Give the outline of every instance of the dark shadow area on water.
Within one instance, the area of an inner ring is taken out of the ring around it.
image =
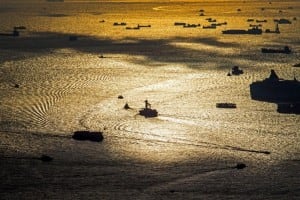
[[[149,66],[160,66],[160,63],[173,63],[182,64],[188,67],[195,68],[206,68],[212,66],[207,66],[208,63],[217,69],[225,63],[229,66],[237,65],[236,60],[242,59],[252,61],[256,61],[256,56],[241,55],[240,53],[232,54],[228,55],[226,49],[229,48],[243,49],[244,48],[237,43],[227,43],[219,41],[215,37],[197,38],[187,38],[179,37],[164,39],[151,39],[127,38],[112,40],[113,39],[99,38],[90,36],[66,34],[62,33],[40,32],[35,33],[30,33],[30,36],[23,36],[11,38],[5,37],[0,37],[0,43],[3,55],[0,59],[1,62],[20,59],[24,59],[24,53],[29,53],[25,55],[26,58],[44,55],[51,53],[54,49],[70,48],[81,52],[101,55],[105,55],[118,54],[138,56],[142,56],[146,59],[131,59],[130,62],[140,64],[145,64]],[[189,48],[189,44],[186,48],[184,43],[195,45],[198,49]],[[273,58],[264,58],[265,62],[272,62]],[[70,41],[70,36],[75,36],[74,41]],[[205,46],[214,47],[206,50]],[[11,51],[15,51],[14,55],[10,55]],[[200,46],[204,44],[204,48]]]
[[[94,199],[92,194],[102,195],[107,192],[107,197],[120,197],[122,199],[131,199],[133,194],[139,199],[145,199],[143,195],[147,195],[151,199],[180,199],[185,196],[188,199],[209,195],[213,199],[223,199],[229,196],[235,199],[244,199],[245,195],[254,199],[280,199],[286,197],[286,195],[293,196],[299,195],[299,182],[298,182],[300,162],[296,160],[286,160],[273,165],[260,161],[253,163],[244,159],[240,160],[222,158],[204,159],[197,159],[186,161],[179,161],[172,163],[159,163],[139,162],[132,160],[113,158],[107,155],[105,151],[98,155],[90,156],[77,160],[75,155],[66,157],[68,152],[61,151],[60,154],[54,154],[53,161],[45,163],[40,161],[38,156],[24,155],[0,157],[2,176],[1,188],[0,193],[3,197],[12,197],[17,198],[32,190],[39,191],[34,193],[35,197],[42,197],[45,192],[50,199],[61,198],[67,195],[82,196],[89,195],[89,198]],[[238,165],[241,161],[245,163],[247,167],[238,170]],[[54,193],[50,191],[57,191]]]
[[[34,32],[27,36],[22,36],[15,38],[10,38],[0,37],[0,44],[3,50],[3,55],[0,59],[0,63],[6,61],[22,59],[55,53],[55,50],[60,49],[67,48],[84,53],[94,54],[100,58],[102,57],[106,59],[112,58],[117,59],[113,54],[126,55],[129,62],[153,67],[163,66],[167,64],[179,64],[194,69],[203,69],[227,71],[234,66],[239,66],[241,60],[248,62],[253,64],[241,66],[244,69],[257,67],[261,61],[268,63],[273,63],[278,60],[285,61],[296,59],[296,55],[285,55],[278,57],[262,55],[258,45],[257,51],[243,48],[238,42],[223,42],[214,37],[189,38],[183,37],[178,37],[162,39],[125,38],[119,39],[112,39],[81,35],[63,33],[43,32]],[[133,56],[143,56],[143,59],[137,59]],[[75,36],[75,40],[71,41],[70,36]],[[228,48],[231,52],[229,55],[227,53]],[[190,48],[190,44],[197,48]],[[14,54],[10,53],[14,50]],[[237,53],[232,52],[237,50]]]

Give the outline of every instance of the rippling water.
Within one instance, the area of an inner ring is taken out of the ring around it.
[[[221,3],[114,3],[106,2],[82,3],[25,3],[21,4],[7,3],[0,5],[0,19],[8,19],[1,22],[1,32],[10,31],[13,26],[22,25],[27,27],[18,38],[0,37],[0,100],[0,111],[1,195],[4,199],[17,198],[75,199],[80,198],[103,199],[193,199],[283,199],[299,197],[299,139],[300,115],[276,113],[276,104],[251,100],[249,86],[254,81],[261,80],[269,76],[270,69],[274,69],[282,79],[300,79],[300,69],[291,66],[299,62],[300,5],[298,1],[280,2],[251,2],[244,3],[235,2]],[[248,29],[247,18],[268,19],[263,28],[274,29],[273,18],[286,18],[292,21],[292,25],[280,25],[281,34],[245,35],[221,35],[222,30],[234,28]],[[104,131],[103,143],[78,142],[71,139],[72,132],[78,130]],[[218,22],[228,21],[227,25],[211,30],[199,28],[184,28],[173,26],[174,22],[199,23],[206,26],[206,17],[216,18]],[[259,49],[266,46],[281,47],[288,44],[294,53],[287,55],[263,55]],[[139,109],[143,107],[146,98],[159,113],[158,118],[147,118],[137,115]],[[127,30],[123,27],[114,27],[112,23],[125,21],[130,26],[151,24],[151,28],[136,30]],[[241,76],[225,76],[234,64],[245,70]],[[219,109],[214,106],[219,102],[233,102],[237,104],[237,109]],[[51,155],[55,160],[48,164],[35,160],[42,154]],[[243,170],[231,169],[240,161],[249,166]],[[68,37],[73,34],[78,35],[78,41],[68,41]],[[199,17],[199,9],[204,9],[205,16]],[[131,109],[127,110],[122,108],[127,101]],[[123,95],[125,99],[117,99],[118,95]]]

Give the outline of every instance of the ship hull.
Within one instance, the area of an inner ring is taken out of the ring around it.
[[[290,80],[286,80],[282,81],[260,81],[250,84],[250,90],[251,98],[254,100],[264,101],[268,102],[277,103],[285,103],[300,102],[300,84],[298,81]]]
[[[249,34],[258,35],[262,34],[262,30],[260,29],[251,29],[249,30],[226,30],[221,32],[224,34]]]

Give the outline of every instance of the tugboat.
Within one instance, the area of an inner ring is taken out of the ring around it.
[[[157,110],[153,109],[151,109],[151,104],[147,101],[149,100],[145,100],[145,108],[141,109],[139,112],[139,114],[145,117],[145,118],[156,117],[158,116],[158,114]]]
[[[232,69],[231,73],[230,75],[230,71],[227,75],[229,76],[234,75],[238,75],[243,74],[243,70],[241,68],[240,70],[238,66],[234,66]]]
[[[243,74],[243,70],[239,69],[239,67],[238,66],[234,66],[232,69],[232,74],[234,75],[238,75]]]

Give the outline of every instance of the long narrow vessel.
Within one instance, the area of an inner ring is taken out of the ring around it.
[[[219,108],[236,108],[236,104],[234,103],[216,103],[216,107]]]
[[[222,31],[223,34],[249,34],[258,35],[262,34],[262,29],[261,29],[257,27],[253,27],[253,28],[247,30],[239,29],[231,29]]]
[[[289,54],[291,53],[291,49],[287,46],[286,46],[282,49],[278,49],[266,48],[262,48],[261,51],[263,53],[280,53]]]

